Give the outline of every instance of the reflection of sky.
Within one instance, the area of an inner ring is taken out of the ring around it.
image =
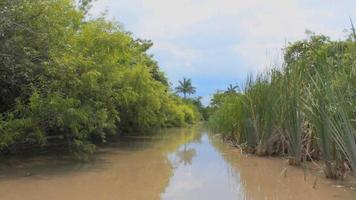
[[[213,199],[244,199],[244,194],[238,173],[232,169],[229,165],[211,144],[207,135],[206,134],[202,136],[201,143],[190,143],[185,146],[183,145],[176,151],[179,152],[185,149],[195,149],[196,154],[192,159],[191,165],[185,165],[182,163],[177,163],[178,158],[177,153],[172,154],[168,157],[175,166],[174,174],[165,190],[165,194],[162,194],[162,199],[186,200],[193,199],[200,199],[204,200]]]

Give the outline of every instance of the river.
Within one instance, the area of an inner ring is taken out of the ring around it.
[[[343,199],[348,200],[356,200],[355,183],[351,180],[337,182],[325,179],[320,171],[314,170],[305,171],[301,168],[288,166],[284,160],[277,158],[262,158],[240,154],[238,150],[223,143],[219,136],[210,134],[202,126],[183,129],[168,129],[154,135],[126,137],[117,142],[100,147],[89,162],[81,163],[65,156],[34,156],[12,158],[0,164],[0,200],[139,200],[155,200],[159,199],[168,200],[208,200],[213,199],[234,200],[302,200],[306,199],[321,200]]]

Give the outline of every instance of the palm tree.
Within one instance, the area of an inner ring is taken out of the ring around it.
[[[233,93],[237,93],[238,90],[239,92],[239,88],[236,84],[235,86],[231,84],[229,84],[229,86],[225,92],[226,93],[230,93],[228,94]]]
[[[194,94],[196,92],[196,88],[193,86],[192,85],[191,79],[183,78],[183,80],[182,81],[178,81],[179,83],[179,87],[178,85],[175,89],[177,93],[183,93],[184,100],[185,98],[186,100],[186,95],[189,94]]]
[[[192,163],[192,159],[196,156],[197,152],[196,154],[196,149],[192,148],[187,149],[185,143],[183,150],[177,152],[178,158],[179,158],[178,163],[183,163],[185,165],[191,165]]]

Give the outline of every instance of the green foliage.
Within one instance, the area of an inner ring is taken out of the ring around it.
[[[184,100],[185,98],[186,100],[186,95],[193,94],[196,92],[196,89],[193,85],[192,87],[192,83],[191,79],[183,78],[183,80],[181,81],[179,81],[179,87],[178,85],[175,89],[177,93],[183,93]]]
[[[86,0],[79,1],[77,6],[73,0],[48,0],[40,1],[18,0],[14,1],[6,0],[0,2],[1,11],[0,38],[1,45],[0,50],[0,110],[1,114],[0,123],[0,151],[11,150],[23,145],[59,146],[65,151],[69,151],[84,160],[95,150],[95,143],[106,142],[109,135],[139,131],[167,126],[181,126],[194,123],[199,119],[199,111],[195,105],[184,101],[169,92],[168,80],[147,51],[153,45],[150,41],[133,38],[131,34],[123,30],[117,22],[107,20],[103,18],[86,20],[85,14],[90,7],[90,1]]]
[[[299,165],[302,159],[302,155],[303,119],[302,106],[299,98],[301,97],[302,93],[300,86],[301,84],[300,78],[300,73],[292,73],[288,68],[284,72],[284,77],[278,80],[280,95],[280,110],[276,111],[276,114],[280,113],[281,117],[279,123],[282,131],[287,139],[288,143],[288,152],[290,159],[293,159],[294,164]]]
[[[217,110],[215,114],[209,119],[213,129],[221,131],[226,134],[240,138],[240,132],[237,131],[242,127],[238,127],[242,124],[239,124],[239,120],[242,119],[241,113],[242,114],[242,110],[243,108],[241,100],[241,96],[233,94],[226,94],[228,95],[224,95],[224,99],[222,104]]]
[[[242,94],[231,92],[233,87],[229,86],[228,91],[215,94],[211,104],[212,112],[210,119],[210,125],[217,131],[227,135],[239,144],[246,147],[259,155],[288,153],[290,164],[299,165],[302,161],[322,158],[325,162],[325,173],[327,177],[338,178],[344,175],[346,163],[355,173],[356,167],[356,134],[355,129],[356,109],[356,69],[356,43],[349,39],[342,41],[331,41],[327,36],[310,34],[308,39],[289,44],[285,50],[284,66],[259,75],[255,78],[249,77]],[[315,153],[320,151],[321,157]]]
[[[202,120],[208,120],[209,117],[208,116],[209,114],[207,108],[201,103],[202,97],[196,97],[194,98],[187,98],[182,100],[187,104],[191,105],[191,106],[195,111],[196,114],[200,114],[197,118],[201,119]]]

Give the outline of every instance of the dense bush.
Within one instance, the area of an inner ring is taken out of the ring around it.
[[[80,1],[79,6],[72,0],[2,0],[0,4],[1,9],[0,38],[0,108],[1,115],[0,122],[0,152],[15,150],[24,145],[38,145],[45,146],[58,145],[84,159],[93,151],[97,142],[105,142],[109,135],[134,131],[144,131],[151,128],[166,126],[181,126],[194,123],[199,119],[196,107],[184,101],[170,92],[167,79],[147,51],[153,44],[149,41],[132,38],[131,34],[123,30],[118,23],[101,18],[88,20],[85,14],[90,1]]]

